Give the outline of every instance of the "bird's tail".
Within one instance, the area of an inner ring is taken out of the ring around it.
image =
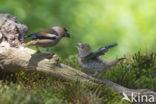
[[[28,38],[32,35],[24,35],[24,38]]]
[[[118,61],[120,61],[125,59],[127,58],[119,58]]]
[[[112,60],[107,63],[111,66],[117,65],[116,64],[125,59],[127,58],[120,58],[118,59]]]
[[[116,43],[109,45],[105,46],[103,46],[107,49],[117,46],[117,43]]]

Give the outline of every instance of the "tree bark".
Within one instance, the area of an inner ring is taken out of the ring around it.
[[[51,56],[49,54],[45,54],[43,53],[39,54],[35,53],[35,51],[28,48],[25,48],[22,46],[23,42],[23,35],[26,34],[27,30],[27,26],[23,25],[18,22],[17,21],[15,17],[8,14],[1,14],[0,17],[0,43],[0,70],[4,70],[10,72],[18,72],[22,70],[23,71],[37,71],[43,73],[47,73],[51,76],[60,79],[65,80],[69,80],[73,81],[78,80],[82,82],[96,84],[102,83],[107,85],[110,88],[114,89],[114,91],[121,93],[125,92],[128,96],[131,96],[132,91],[134,94],[139,93],[141,94],[139,95],[154,95],[155,97],[155,103],[156,101],[156,92],[152,91],[148,89],[131,89],[127,88],[108,80],[102,79],[97,79],[86,74],[69,66],[59,63],[59,58],[57,55]]]

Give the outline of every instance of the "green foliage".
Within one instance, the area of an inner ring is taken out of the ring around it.
[[[87,83],[89,84],[83,84],[78,81],[76,81],[76,82],[68,84],[69,85],[65,87],[67,87],[64,91],[67,97],[67,99],[69,99],[74,104],[78,102],[78,104],[91,104],[89,103],[94,104],[129,104],[131,103],[125,102],[121,102],[122,97],[119,93],[115,93],[113,90],[108,88],[104,85],[99,83],[99,85],[94,85]]]
[[[132,88],[148,88],[156,91],[156,75],[155,77],[156,71],[155,67],[156,59],[156,53],[150,52],[149,54],[148,52],[144,53],[144,54],[139,51],[139,52],[135,54],[131,57],[129,57],[125,62],[119,63],[121,64],[113,68],[109,71],[108,71],[104,77],[107,79],[112,80],[112,81],[127,87]]]
[[[83,84],[78,81],[77,82],[68,84],[63,91],[63,93],[66,95],[66,99],[70,99],[68,100],[74,104],[78,103],[79,104],[90,104],[88,103],[97,104],[101,104],[102,102],[102,98],[100,98],[100,96],[95,92],[91,91]]]
[[[35,90],[31,91],[33,90],[29,91],[26,91],[25,88],[20,85],[14,85],[13,83],[9,83],[8,85],[1,83],[0,84],[0,102],[3,104],[54,104],[63,103],[63,101],[54,96],[47,97],[46,95],[46,97],[41,95],[44,90],[41,90],[41,92]],[[47,98],[49,97],[49,99],[45,99]],[[64,104],[68,104],[66,103],[64,102]]]

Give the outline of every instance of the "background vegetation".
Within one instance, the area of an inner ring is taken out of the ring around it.
[[[29,27],[29,31],[28,34],[39,31],[43,29],[53,27],[51,26],[61,25],[66,26],[69,30],[71,34],[71,39],[64,39],[56,47],[52,49],[63,58],[67,58],[69,55],[77,53],[75,46],[78,42],[88,43],[95,49],[107,44],[116,43],[120,45],[111,51],[106,57],[111,59],[117,56],[122,56],[128,53],[136,52],[141,49],[147,49],[151,44],[156,36],[155,27],[156,29],[156,12],[155,14],[156,6],[156,1],[154,0],[146,1],[148,0],[88,0],[12,0],[0,0],[0,13],[10,13],[13,15],[17,16],[18,19]]]

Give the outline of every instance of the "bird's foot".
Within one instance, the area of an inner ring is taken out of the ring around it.
[[[47,49],[45,50],[49,52],[51,50],[49,48],[45,48]]]
[[[41,51],[37,50],[36,52],[37,54],[41,54]]]
[[[54,51],[53,53],[52,51],[49,56],[52,57],[55,55]]]

